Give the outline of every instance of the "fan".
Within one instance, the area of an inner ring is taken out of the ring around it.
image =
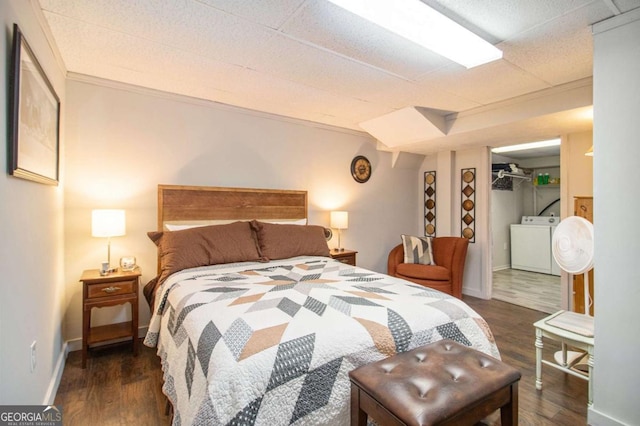
[[[593,318],[589,316],[589,309],[591,302],[589,287],[588,271],[593,267],[593,225],[586,219],[576,216],[570,216],[560,222],[553,235],[552,244],[552,253],[555,260],[562,269],[572,275],[584,274],[584,298],[585,314],[580,314],[573,312],[565,312],[553,319],[556,326],[582,335],[593,335]],[[585,364],[576,364],[585,356],[584,352],[567,352],[559,351],[554,356],[557,363],[583,372],[589,367]]]
[[[585,313],[588,314],[591,301],[589,290],[589,285],[588,272],[593,266],[593,225],[587,220],[581,217],[575,216],[570,216],[560,222],[553,235],[552,244],[552,251],[554,259],[563,270],[573,275],[584,274],[584,283]]]

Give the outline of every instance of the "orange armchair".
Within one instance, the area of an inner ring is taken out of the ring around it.
[[[463,276],[468,245],[468,239],[457,237],[437,237],[432,239],[432,248],[435,265],[409,264],[404,263],[404,251],[402,243],[392,249],[388,258],[388,275],[400,278],[444,292],[458,298],[462,298],[462,290]]]

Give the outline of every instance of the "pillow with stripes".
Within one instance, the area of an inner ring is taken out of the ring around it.
[[[435,265],[432,249],[432,237],[421,237],[405,235],[402,235],[402,239],[404,251],[404,263],[420,264],[427,265]]]

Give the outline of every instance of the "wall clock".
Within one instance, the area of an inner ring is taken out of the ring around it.
[[[360,183],[364,183],[368,181],[371,176],[372,171],[370,162],[366,157],[362,156],[357,156],[352,160],[351,167],[351,172],[353,177],[356,182]]]

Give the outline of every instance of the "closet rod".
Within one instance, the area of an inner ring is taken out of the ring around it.
[[[498,177],[497,178],[493,180],[492,184],[494,184],[497,180],[502,178],[505,177],[509,177],[521,179],[528,181],[531,181],[531,177],[518,174],[509,173],[504,171],[505,170],[501,170],[497,172]]]

